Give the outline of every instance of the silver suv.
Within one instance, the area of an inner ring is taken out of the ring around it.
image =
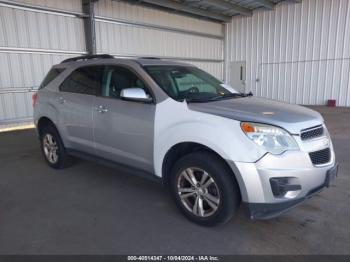
[[[35,123],[39,134],[42,150],[48,165],[57,169],[66,167],[73,163],[73,157],[92,159],[144,176],[161,181],[170,190],[177,205],[186,217],[200,225],[211,226],[228,221],[236,212],[242,201],[252,219],[272,218],[300,203],[330,184],[338,170],[332,144],[323,119],[319,113],[303,107],[255,97],[250,94],[239,93],[207,73],[189,64],[166,61],[154,58],[118,59],[108,55],[94,55],[68,59],[53,67],[46,76],[39,90],[33,97]]]

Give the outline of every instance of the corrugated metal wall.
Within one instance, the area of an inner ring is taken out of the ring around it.
[[[14,2],[22,3],[40,6],[54,8],[70,11],[82,12],[82,9],[81,0],[11,0]]]
[[[237,61],[247,61],[246,91],[253,91],[256,95],[298,104],[325,104],[327,99],[336,99],[338,104],[342,106],[350,106],[350,0],[304,0],[298,4],[282,3],[278,4],[273,11],[255,11],[252,17],[233,18],[232,22],[227,25],[228,42],[226,58],[228,62]],[[228,65],[226,78],[229,79],[230,69]]]
[[[63,59],[85,53],[85,41],[82,20],[72,15],[62,14],[58,12],[47,12],[35,10],[28,7],[21,7],[0,3],[0,125],[31,121],[32,115],[31,95],[33,90],[37,89],[44,76],[53,64],[59,63]],[[70,11],[81,12],[81,6],[80,1],[47,1],[39,0],[25,1],[16,1],[57,8]]]
[[[83,22],[80,17],[82,9],[80,0],[62,0],[58,1],[44,0],[15,0],[13,1],[0,1],[0,126],[32,120],[32,113],[31,96],[38,87],[44,76],[52,65],[68,57],[74,56],[85,53],[85,43]],[[192,63],[212,73],[219,78],[223,79],[223,52],[224,41],[222,24],[202,20],[170,13],[153,9],[110,0],[101,0],[96,3],[96,33],[98,52],[130,57],[139,56],[157,56]],[[34,9],[35,6],[51,8],[53,12]],[[23,6],[16,6],[11,3],[19,3]]]
[[[96,3],[96,28],[97,50],[100,53],[108,53],[119,56],[153,56],[189,62],[194,64],[222,79],[223,79],[223,51],[224,41],[222,24],[206,21],[136,5],[123,2],[105,0],[101,0]]]

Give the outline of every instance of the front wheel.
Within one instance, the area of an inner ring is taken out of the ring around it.
[[[196,152],[185,156],[177,162],[172,170],[171,185],[173,196],[178,207],[184,214],[187,218],[196,223],[203,226],[212,226],[226,222],[233,217],[237,210],[240,202],[240,193],[239,188],[233,174],[224,161],[211,152]]]

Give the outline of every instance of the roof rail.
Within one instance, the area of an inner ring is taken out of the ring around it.
[[[82,60],[96,59],[103,58],[114,58],[114,57],[108,54],[101,54],[97,55],[87,55],[75,57],[67,59],[62,61],[61,63],[65,63],[70,62]]]

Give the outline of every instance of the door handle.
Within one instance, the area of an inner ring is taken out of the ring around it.
[[[67,101],[62,97],[59,97],[57,100],[58,103],[63,104]]]
[[[107,113],[108,111],[108,109],[104,106],[101,105],[97,107],[96,110],[98,112],[104,114],[102,113]]]

